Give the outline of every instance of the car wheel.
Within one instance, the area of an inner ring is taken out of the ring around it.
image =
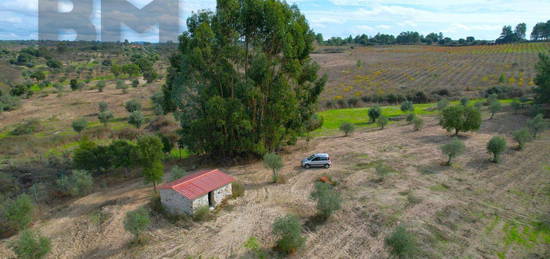
[[[327,169],[331,167],[329,164],[325,164],[324,167],[325,168]]]
[[[305,167],[304,168],[308,169],[312,167],[308,164],[307,164],[303,166]]]

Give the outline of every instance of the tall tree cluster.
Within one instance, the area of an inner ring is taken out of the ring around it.
[[[512,43],[525,40],[527,28],[525,23],[520,23],[514,28],[516,29],[512,29],[512,26],[506,25],[508,26],[504,26],[502,30],[501,35],[495,42],[499,44]]]
[[[193,152],[231,156],[236,156],[248,154],[263,154],[277,149],[285,144],[294,142],[299,135],[305,133],[307,122],[312,119],[320,95],[326,82],[326,77],[318,78],[319,66],[308,56],[313,48],[313,42],[318,38],[309,27],[306,19],[295,5],[291,6],[279,0],[218,0],[216,12],[202,11],[190,17],[187,21],[188,31],[181,36],[178,53],[172,57],[167,82],[163,89],[165,98],[164,112],[174,111],[181,125],[181,133],[183,141]]]
[[[536,41],[543,40],[550,40],[550,20],[546,21],[548,22],[544,22],[538,23],[535,25],[531,34],[531,39]]]

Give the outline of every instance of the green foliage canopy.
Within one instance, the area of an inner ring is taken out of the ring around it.
[[[306,238],[302,236],[302,226],[299,220],[296,216],[288,215],[283,217],[276,219],[272,227],[273,234],[277,235],[281,238],[277,242],[277,246],[283,251],[287,253],[292,253],[303,246],[305,244]]]
[[[500,155],[505,151],[507,147],[507,143],[505,139],[503,137],[495,136],[489,141],[487,145],[487,149],[489,152],[493,154],[493,162],[498,163],[500,160]]]
[[[461,132],[471,131],[480,129],[481,123],[481,116],[480,111],[475,108],[462,105],[458,105],[445,108],[442,113],[440,124],[443,128],[450,132],[454,130],[456,136]]]
[[[165,98],[164,112],[176,111],[176,116],[180,122],[182,138],[192,152],[232,156],[248,154],[263,154],[275,150],[306,131],[305,126],[315,112],[317,102],[326,82],[326,77],[318,78],[319,66],[309,57],[315,37],[306,20],[297,7],[278,0],[250,0],[246,1],[229,0],[217,2],[216,12],[201,11],[191,16],[187,21],[188,30],[180,37],[179,52],[172,58],[166,85],[163,89]]]

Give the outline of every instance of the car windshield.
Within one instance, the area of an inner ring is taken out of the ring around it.
[[[312,155],[307,159],[309,160],[313,160],[316,156],[317,155]]]

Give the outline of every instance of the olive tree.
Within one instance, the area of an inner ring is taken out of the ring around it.
[[[481,127],[481,115],[479,110],[473,107],[459,105],[455,106],[448,107],[444,109],[441,115],[440,124],[443,128],[450,132],[455,131],[455,137],[461,132],[477,130]]]
[[[35,207],[35,205],[32,201],[32,198],[26,194],[22,194],[13,200],[9,198],[5,203],[4,207],[2,210],[2,216],[1,220],[6,224],[8,228],[18,231],[24,229],[29,226],[32,220]]]
[[[104,102],[99,102],[98,105],[99,112],[103,112],[108,110],[108,103]]]
[[[539,114],[532,119],[528,120],[527,125],[527,126],[533,135],[534,138],[537,138],[539,133],[545,130],[547,126],[547,122],[545,121],[543,115],[541,114]]]
[[[418,117],[417,117],[415,118],[414,118],[412,122],[413,122],[415,132],[416,131],[421,131],[424,126],[424,120],[422,118]]]
[[[495,163],[501,162],[500,161],[500,155],[505,151],[507,147],[507,143],[505,139],[503,137],[495,136],[487,143],[487,148],[488,152],[493,154],[493,159],[491,160]]]
[[[140,111],[142,107],[141,103],[137,100],[133,99],[125,103],[125,109],[130,113],[137,111]]]
[[[347,122],[345,122],[340,125],[340,130],[344,133],[346,137],[353,133],[355,130],[355,125],[351,123]]]
[[[83,196],[91,192],[93,187],[94,181],[92,176],[87,171],[81,170],[75,170],[69,175],[62,175],[56,182],[60,192],[61,192],[74,197]]]
[[[519,150],[523,150],[525,146],[526,143],[532,140],[532,136],[528,129],[527,128],[523,128],[521,129],[516,131],[512,134],[514,139],[518,144]]]
[[[389,119],[386,116],[382,115],[378,118],[377,123],[377,125],[383,130],[388,123],[389,123]]]
[[[41,235],[30,230],[26,230],[21,233],[18,239],[14,242],[13,246],[13,250],[17,257],[18,258],[38,259],[43,258],[50,252],[51,248],[51,241],[46,237],[41,236]]]
[[[463,154],[465,150],[465,147],[464,143],[457,138],[455,136],[451,142],[442,146],[441,145],[441,149],[442,153],[448,157],[447,165],[451,166],[452,160],[454,158]]]
[[[500,111],[502,110],[502,106],[500,102],[497,100],[493,100],[495,101],[490,102],[489,106],[489,110],[491,114],[490,120],[491,119],[493,119],[495,114]]]
[[[145,118],[143,114],[139,111],[133,111],[128,118],[128,123],[134,126],[138,129],[140,129],[144,123],[145,122]]]
[[[302,236],[302,226],[299,220],[296,216],[290,215],[286,215],[288,216],[281,217],[275,220],[272,227],[272,232],[280,238],[277,242],[277,247],[284,252],[289,254],[294,252],[300,248],[305,245],[306,238]]]
[[[267,169],[271,169],[272,171],[272,177],[274,182],[277,182],[279,178],[278,172],[279,172],[281,168],[282,170],[283,164],[282,158],[278,155],[274,153],[268,153],[264,155],[263,160],[264,165]]]
[[[410,101],[406,101],[402,103],[400,109],[401,107],[401,111],[406,112],[414,112],[414,106],[412,102]]]
[[[371,122],[376,122],[377,120],[382,114],[381,108],[378,106],[372,106],[368,111],[368,115],[370,119]]]
[[[311,194],[311,198],[317,202],[316,206],[319,214],[324,220],[328,219],[333,212],[341,208],[341,199],[339,193],[334,190],[332,185],[326,183],[320,182],[316,182],[314,187],[315,189]]]
[[[134,241],[140,242],[142,241],[141,236],[142,232],[147,229],[151,222],[149,214],[147,210],[143,208],[136,209],[138,210],[131,211],[127,213],[124,222],[124,226],[125,230],[133,234],[134,236]]]
[[[102,112],[101,111],[98,115],[98,118],[100,122],[104,124],[104,126],[108,126],[107,125],[110,120],[114,118],[113,113],[111,111],[107,110]]]
[[[106,85],[105,81],[99,81],[98,83],[97,81],[96,88],[97,88],[99,92],[103,92],[105,87],[106,87]]]
[[[88,123],[83,117],[72,122],[72,127],[74,131],[80,134],[83,130],[87,127]]]

